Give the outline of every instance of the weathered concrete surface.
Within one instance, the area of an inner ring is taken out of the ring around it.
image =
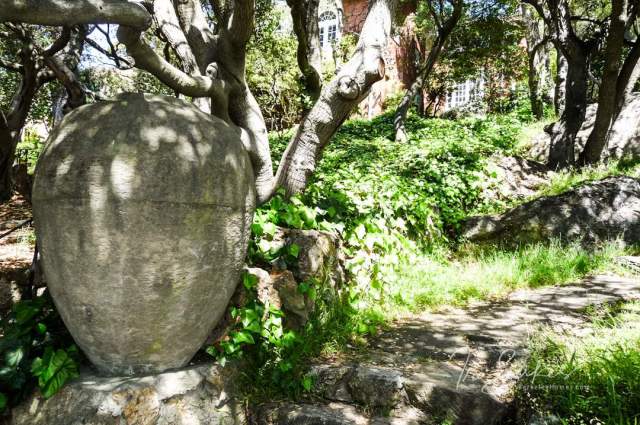
[[[612,127],[610,140],[603,152],[603,158],[640,158],[640,93],[631,95],[624,106],[618,118]],[[582,152],[589,136],[593,129],[597,112],[597,104],[592,104],[587,107],[585,119],[575,139],[575,151],[576,157]],[[537,161],[546,161],[548,157],[550,142],[557,131],[556,125],[550,125],[545,129],[545,133],[536,138],[531,148],[530,156]]]
[[[81,107],[69,114],[51,136],[37,166],[33,196],[34,216],[49,288],[62,318],[82,350],[101,371],[117,375],[156,372],[185,365],[199,348],[224,312],[237,284],[242,267],[255,205],[255,195],[252,168],[237,133],[219,119],[203,113],[190,104],[172,97],[126,94],[113,100]]]
[[[110,378],[87,375],[67,385],[52,398],[46,400],[37,394],[13,410],[11,425],[119,425],[123,424],[138,425],[197,425],[214,424],[226,425],[246,423],[244,405],[238,400],[234,399],[229,395],[235,391],[231,385],[236,380],[230,371],[214,365],[200,365],[146,377]]]
[[[621,237],[625,243],[634,244],[640,242],[640,181],[630,177],[620,176],[586,184],[557,196],[543,197],[521,205],[501,215],[473,217],[463,224],[461,235],[467,240],[477,243],[500,243],[511,245],[547,240],[551,238],[559,238],[589,243]]]

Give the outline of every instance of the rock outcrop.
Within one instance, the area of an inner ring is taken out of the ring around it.
[[[512,245],[542,241],[557,238],[565,240],[577,240],[583,243],[593,243],[598,241],[619,238],[628,244],[640,243],[640,181],[631,177],[617,176],[586,184],[556,196],[543,197],[521,205],[501,215],[472,217],[463,224],[462,237],[469,241],[477,243],[494,243]]]
[[[537,192],[539,188],[548,182],[554,173],[545,165],[541,163],[523,158],[507,156],[508,157],[499,157],[491,159],[488,166],[488,171],[495,176],[492,176],[495,181],[483,191],[483,196],[488,199],[497,200],[504,200],[523,199],[533,195]]]
[[[611,137],[608,145],[603,152],[603,157],[616,159],[625,157],[636,158],[640,157],[640,94],[636,93],[630,96],[617,119],[611,129]],[[576,157],[582,152],[594,125],[597,111],[597,104],[590,104],[586,111],[585,119],[575,139],[575,151]],[[535,140],[530,152],[530,156],[537,161],[546,161],[548,157],[550,142],[557,131],[555,123],[545,128],[545,134]]]

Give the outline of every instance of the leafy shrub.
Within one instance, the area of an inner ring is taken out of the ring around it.
[[[37,160],[44,147],[44,141],[33,131],[27,128],[20,142],[17,144],[15,157],[18,162],[26,164],[29,174],[33,174]]]
[[[70,379],[78,376],[79,353],[58,315],[47,292],[33,299],[20,301],[14,305],[11,312],[2,322],[2,338],[0,342],[1,365],[0,370],[0,411],[22,400],[37,385],[45,398],[51,397]]]

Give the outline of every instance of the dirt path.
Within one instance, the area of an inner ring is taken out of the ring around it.
[[[465,309],[455,309],[408,318],[396,323],[373,342],[365,354],[355,352],[348,361],[313,367],[317,382],[313,391],[316,399],[308,404],[272,406],[266,407],[264,416],[279,424],[337,425],[342,424],[410,424],[441,423],[446,418],[452,424],[500,424],[507,415],[511,395],[518,378],[521,363],[526,357],[526,344],[532,332],[544,325],[559,331],[579,334],[589,330],[585,309],[590,306],[640,298],[640,280],[605,275],[589,278],[575,285],[514,292],[503,302],[479,303]]]
[[[29,223],[0,240],[0,317],[2,317],[20,297],[18,287],[27,280],[27,272],[32,262],[34,246],[33,241],[33,228]],[[0,204],[0,235],[22,224],[32,216],[30,206],[24,198],[15,194],[9,202]]]

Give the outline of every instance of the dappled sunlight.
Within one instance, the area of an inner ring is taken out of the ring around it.
[[[142,372],[186,363],[200,347],[211,328],[222,315],[235,286],[245,253],[249,227],[255,203],[251,166],[237,135],[226,124],[176,99],[137,95],[123,95],[112,101],[78,109],[57,128],[38,165],[34,201],[45,266],[48,274],[51,292],[65,322],[85,353],[103,369],[121,373]],[[100,131],[93,138],[85,136],[87,128]]]

